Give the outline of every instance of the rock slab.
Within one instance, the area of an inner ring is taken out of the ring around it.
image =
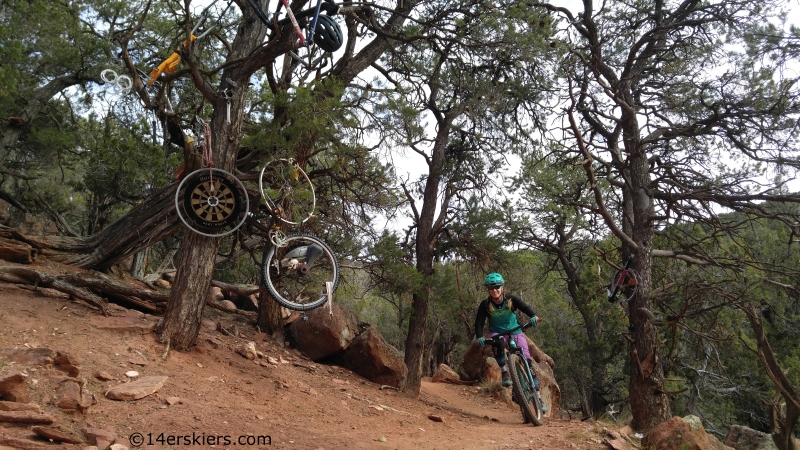
[[[105,396],[110,399],[123,401],[136,400],[143,398],[156,392],[161,388],[168,378],[167,376],[151,376],[141,378],[135,381],[118,385],[111,388],[106,392]]]
[[[79,444],[83,442],[83,440],[59,428],[55,427],[37,426],[33,426],[31,429],[34,433],[47,439],[51,439],[57,442],[63,442],[71,444]]]

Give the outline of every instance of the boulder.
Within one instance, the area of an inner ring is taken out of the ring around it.
[[[769,434],[738,425],[732,425],[729,429],[728,434],[722,443],[737,450],[777,450],[777,447]]]
[[[55,384],[54,393],[53,404],[57,407],[63,410],[73,411],[77,410],[84,411],[94,404],[92,395],[85,388],[86,381],[75,378],[67,377],[54,379]]]
[[[604,435],[603,443],[609,448],[613,450],[634,450],[635,446],[631,442],[627,435],[621,432],[610,430],[604,428],[603,431]]]
[[[218,302],[218,304],[221,308],[227,311],[233,312],[237,310],[236,304],[229,300],[222,300]]]
[[[476,345],[471,345],[465,354],[459,368],[458,373],[462,380],[470,381],[477,380],[483,380],[484,369],[486,358],[493,358],[492,348],[488,346],[482,347]]]
[[[0,411],[33,411],[41,414],[42,410],[41,407],[35,403],[21,403],[6,401],[0,401]]]
[[[210,286],[207,298],[207,302],[219,302],[224,300],[224,296],[222,292],[222,289],[216,286]]]
[[[26,411],[0,411],[0,422],[8,422],[22,424],[39,423],[48,424],[52,424],[54,421],[53,417],[48,414],[25,410]]]
[[[710,443],[713,450],[736,450],[732,447],[730,447],[724,444],[712,434],[707,434]]]
[[[451,368],[447,365],[442,363],[438,367],[436,371],[432,377],[431,381],[435,383],[444,383],[461,384],[462,382],[458,374]]]
[[[305,316],[291,322],[288,327],[289,335],[294,347],[304,353],[309,359],[316,361],[343,351],[347,348],[357,335],[359,330],[356,317],[349,309],[339,303],[333,303],[331,315],[328,308],[317,308],[307,312]]]
[[[642,447],[654,450],[671,450],[675,449],[698,450],[712,450],[712,445],[699,418],[691,415],[684,418],[675,417],[658,425],[645,435],[642,441]]]
[[[258,359],[258,352],[255,346],[255,343],[251,341],[245,344],[242,344],[236,347],[236,352],[247,359],[254,360]]]
[[[41,236],[59,235],[60,231],[53,221],[48,218],[29,213],[12,214],[7,223],[11,228],[16,228],[19,233],[24,235]]]
[[[27,387],[25,384],[26,375],[22,373],[15,373],[8,375],[0,376],[0,399],[10,402],[27,403],[29,402],[29,396]]]
[[[483,371],[481,377],[482,380],[492,383],[492,382],[499,383],[502,381],[502,372],[500,367],[496,360],[493,356],[490,356],[485,359],[484,364]]]
[[[408,370],[401,353],[395,348],[387,343],[375,327],[369,327],[350,344],[343,356],[345,366],[373,382],[402,389],[405,383],[408,374]]]
[[[71,377],[75,377],[79,375],[80,371],[81,360],[76,356],[72,354],[60,351],[58,351],[54,359],[54,365],[60,370],[64,371]]]

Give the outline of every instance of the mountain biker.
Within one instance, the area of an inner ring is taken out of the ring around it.
[[[538,323],[538,318],[532,308],[517,297],[504,292],[505,281],[500,273],[489,273],[484,280],[484,284],[488,291],[488,296],[480,304],[477,311],[475,322],[475,342],[482,347],[485,346],[485,339],[482,335],[485,322],[488,317],[489,323],[489,339],[500,333],[519,327],[515,311],[520,310],[529,317],[529,322],[534,328]],[[502,379],[502,386],[507,387],[512,385],[507,368],[503,343],[499,339],[494,341],[493,348],[494,356],[501,369]],[[533,365],[526,338],[520,329],[510,336],[521,350],[531,366]],[[546,412],[546,407],[542,402],[542,409]],[[537,382],[536,388],[538,392],[539,387]]]

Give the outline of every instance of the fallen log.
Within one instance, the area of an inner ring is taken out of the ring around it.
[[[229,299],[233,299],[247,297],[251,295],[259,293],[259,286],[242,286],[229,284],[216,280],[211,280],[212,285],[220,288],[225,298]]]
[[[85,301],[97,307],[107,316],[106,306],[107,301],[93,292],[98,292],[111,298],[133,303],[153,312],[162,312],[159,304],[165,304],[169,297],[162,293],[132,286],[126,283],[118,281],[104,274],[93,271],[84,270],[77,273],[50,274],[24,266],[0,266],[0,281],[22,284],[30,284],[47,287],[63,292]]]
[[[102,298],[86,289],[74,286],[56,276],[44,273],[40,271],[19,266],[0,266],[0,273],[24,278],[30,284],[40,285],[54,289],[68,294],[76,298],[83,300],[92,305],[100,309],[103,314],[109,316],[106,306],[106,301]]]

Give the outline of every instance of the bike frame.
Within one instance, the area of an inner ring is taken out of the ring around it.
[[[523,331],[532,325],[527,323],[511,330],[500,333],[493,337],[485,340],[485,343],[493,345],[499,340],[503,342],[503,350],[506,354],[506,362],[509,371],[517,369],[511,366],[511,354],[517,355],[522,362],[524,367],[525,383],[533,389],[539,384],[534,370],[524,356],[522,350],[511,337],[511,334],[519,330]],[[530,419],[534,425],[542,425],[541,419],[527,417],[527,414],[520,404],[523,415],[527,421]],[[528,402],[526,398],[520,399],[518,397],[517,402]],[[533,395],[539,395],[538,389]],[[541,317],[537,321],[542,322]],[[538,414],[542,413],[540,408]],[[539,400],[534,400],[538,404]],[[512,383],[514,379],[512,376]]]
[[[535,372],[529,364],[522,351],[522,350],[511,337],[511,334],[519,330],[525,330],[531,326],[528,322],[511,330],[495,335],[494,338],[485,339],[485,344],[494,344],[495,339],[505,337],[508,339],[501,339],[504,343],[504,350],[508,353],[514,353],[520,356],[526,368],[526,376],[531,385],[534,385]],[[541,317],[537,321],[542,322]]]
[[[608,294],[608,301],[612,303],[616,302],[621,291],[623,284],[627,278],[629,272],[629,268],[635,256],[632,252],[624,265],[614,286],[614,290]]]

